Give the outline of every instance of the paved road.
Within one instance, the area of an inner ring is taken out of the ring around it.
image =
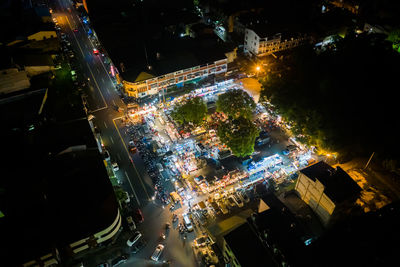
[[[118,178],[123,182],[122,186],[133,196],[132,203],[142,209],[146,221],[137,227],[142,232],[147,244],[144,249],[135,254],[131,254],[129,259],[123,266],[146,266],[158,266],[162,263],[151,261],[150,257],[157,245],[159,236],[166,222],[172,217],[168,209],[164,209],[159,205],[154,204],[150,199],[154,194],[154,189],[150,178],[145,170],[143,162],[138,154],[132,155],[127,151],[127,143],[129,138],[125,133],[125,129],[122,120],[125,112],[117,112],[116,106],[122,107],[126,112],[126,106],[120,98],[109,73],[109,66],[104,62],[104,58],[100,55],[96,55],[92,52],[94,47],[85,30],[84,26],[79,19],[78,15],[69,0],[58,0],[53,3],[53,17],[56,17],[63,32],[67,34],[75,52],[75,56],[81,67],[83,76],[89,78],[89,91],[87,99],[89,113],[95,116],[94,123],[100,131],[103,142],[111,157],[111,162],[117,162],[120,168],[117,172]],[[191,248],[191,242],[196,234],[189,236],[187,241],[183,242],[180,238],[177,230],[171,229],[167,238],[164,242],[166,246],[165,251],[159,260],[172,259],[172,266],[196,266]],[[112,246],[99,251],[94,255],[90,252],[83,260],[86,266],[94,266],[101,262],[110,262],[112,258],[130,251],[126,244],[126,240],[130,234],[125,228],[117,242]]]
[[[68,0],[58,0],[54,15],[59,22],[64,32],[68,35],[75,52],[75,54],[83,72],[83,76],[89,78],[89,93],[87,99],[89,113],[95,115],[94,123],[100,131],[103,142],[110,153],[112,162],[117,162],[120,168],[116,175],[123,181],[126,181],[126,188],[130,194],[136,196],[138,206],[142,206],[146,204],[153,194],[151,183],[145,181],[144,169],[140,171],[131,158],[121,135],[117,128],[116,123],[125,114],[117,111],[116,106],[122,107],[126,109],[125,105],[119,96],[112,80],[109,75],[109,66],[103,62],[104,58],[100,55],[94,55],[93,50],[94,46],[89,39],[84,27],[74,9]],[[68,6],[72,12],[67,11]],[[73,29],[77,29],[76,33]]]

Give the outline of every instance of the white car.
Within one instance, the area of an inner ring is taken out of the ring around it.
[[[134,245],[142,236],[142,234],[138,231],[136,231],[132,237],[127,240],[127,245],[130,247]]]
[[[118,171],[119,169],[119,167],[117,163],[115,161],[113,164],[112,162],[112,167],[114,171]]]
[[[151,257],[152,260],[157,261],[158,261],[158,260],[162,253],[164,249],[164,245],[160,244],[158,244],[156,248]]]

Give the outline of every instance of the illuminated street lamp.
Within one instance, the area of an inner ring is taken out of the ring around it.
[[[257,76],[258,77],[259,72],[261,68],[259,67],[261,66],[256,66]]]

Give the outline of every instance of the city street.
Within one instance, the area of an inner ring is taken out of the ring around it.
[[[131,236],[127,227],[123,230],[115,244],[95,253],[90,253],[82,259],[86,266],[95,266],[103,262],[109,262],[120,254],[129,253],[131,256],[124,266],[131,266],[133,262],[137,266],[155,266],[160,265],[149,259],[158,243],[159,236],[165,224],[171,216],[169,211],[152,203],[151,199],[154,194],[154,187],[145,169],[142,161],[138,154],[132,155],[128,152],[127,145],[129,138],[124,132],[121,120],[125,116],[126,104],[121,100],[110,73],[110,67],[105,63],[102,55],[92,53],[95,47],[89,38],[85,28],[74,8],[68,0],[57,0],[55,4],[53,16],[57,19],[63,32],[68,36],[83,73],[83,77],[87,77],[87,82],[90,92],[86,97],[88,113],[95,117],[92,121],[100,132],[102,141],[111,158],[111,162],[116,162],[120,169],[115,172],[123,187],[130,195],[132,205],[141,208],[144,216],[144,223],[138,226],[138,230],[142,232],[147,244],[144,249],[135,254],[131,254],[125,241]],[[166,247],[159,261],[166,259],[175,259],[170,266],[195,266],[194,259],[189,240],[195,238],[189,235],[186,241],[180,238],[176,230],[172,228],[165,242]],[[118,112],[118,107],[122,107],[125,112]]]

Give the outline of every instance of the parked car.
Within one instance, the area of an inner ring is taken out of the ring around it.
[[[127,245],[130,247],[134,245],[134,244],[138,242],[138,241],[142,236],[142,234],[138,231],[136,231],[133,235],[132,237],[127,240]]]
[[[127,257],[128,256],[122,255],[118,257],[114,259],[113,259],[111,263],[113,267],[116,266],[117,266],[127,261]]]
[[[129,203],[130,201],[130,197],[128,193],[128,192],[125,191],[126,197],[127,197],[125,201],[125,203]]]
[[[104,154],[104,159],[108,161],[110,160],[110,155],[108,151],[106,150],[104,150],[103,156]]]
[[[183,216],[183,220],[185,225],[189,232],[194,230],[193,229],[192,223],[190,219],[188,214],[184,214]]]
[[[118,171],[119,170],[119,166],[118,166],[117,162],[113,162],[115,163],[112,163],[112,167],[114,171]]]
[[[164,245],[160,244],[158,244],[156,248],[151,257],[152,260],[157,261],[158,261],[158,260],[162,253],[164,249]]]

